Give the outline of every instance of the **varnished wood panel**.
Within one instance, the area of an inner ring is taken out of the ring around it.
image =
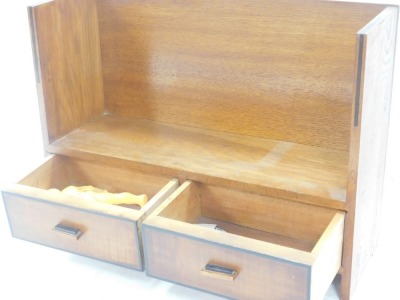
[[[137,269],[141,269],[141,261],[137,236],[136,222],[132,220],[101,215],[53,203],[33,199],[5,192],[3,192],[3,197],[12,233],[14,237],[75,253]],[[53,228],[61,222],[80,229],[84,234],[77,240],[69,236],[54,231]]]
[[[302,204],[295,202],[252,194],[236,190],[213,186],[190,181],[186,181],[163,203],[154,211],[153,215],[191,224],[207,223],[221,225],[222,229],[229,233],[293,248],[310,252],[318,242],[335,215],[339,214],[336,211],[320,207]]]
[[[268,197],[220,187],[203,184],[199,184],[199,197],[201,204],[201,212],[203,216],[214,218],[225,222],[232,223],[291,238],[306,241],[312,244],[316,243],[336,212],[330,209],[304,204],[298,202],[277,198]]]
[[[289,224],[274,224],[274,220],[278,217],[271,212],[268,216],[263,216],[251,202],[246,202],[252,211],[245,210],[241,204],[239,209],[234,207],[224,207],[220,205],[218,199],[214,199],[216,203],[211,204],[204,199],[204,191],[199,184],[188,180],[181,185],[175,192],[155,210],[152,214],[171,220],[197,225],[203,223],[220,225],[221,229],[228,233],[257,240],[306,251],[311,251],[315,245],[316,241],[321,235],[325,228],[314,224],[316,228],[308,226],[306,235],[299,233],[299,231],[294,229],[295,225],[289,222]],[[236,193],[243,194],[250,197],[256,195],[225,189],[231,192],[219,196],[224,196],[237,198]],[[292,211],[298,209],[298,204],[294,203],[292,208],[291,206],[292,202],[288,202],[287,211]],[[285,235],[281,229],[282,225],[286,228],[290,228],[295,230]],[[305,238],[314,235],[319,236],[316,240],[310,241]],[[255,219],[261,221],[256,224],[248,222],[249,219]],[[325,226],[331,220],[325,215],[326,219]],[[189,226],[195,230],[201,228],[196,226]],[[219,219],[209,218],[210,214],[215,216]],[[239,214],[244,220],[237,217]],[[263,199],[268,202],[265,196]],[[278,216],[279,212],[275,209]],[[324,218],[321,214],[320,219]],[[211,207],[205,208],[206,205]],[[244,216],[247,212],[248,216]],[[315,233],[319,228],[319,232]],[[248,200],[243,198],[243,201]]]
[[[111,162],[179,177],[181,182],[190,179],[259,194],[347,210],[342,282],[343,300],[348,298],[375,247],[386,143],[395,29],[397,10],[393,7],[381,13],[385,6],[294,0],[211,1],[111,0],[58,0],[31,8],[30,12],[37,76],[46,143],[50,143],[49,151],[106,162]],[[57,166],[47,164],[41,172],[53,172],[61,177],[56,180],[39,174],[26,180],[39,187],[70,183],[71,168],[65,172],[56,171]],[[89,171],[90,163],[78,163],[86,171],[78,172],[77,181],[106,182],[99,164]],[[44,198],[48,196],[42,189],[18,186],[14,189],[26,196]],[[129,185],[124,171],[115,173],[119,188]],[[137,215],[121,208],[112,208],[109,215]],[[379,17],[361,30],[357,41],[354,34],[380,12]],[[114,114],[90,124],[86,123],[101,116],[104,111]],[[242,214],[244,225],[255,225]],[[216,217],[229,221],[216,210]],[[68,203],[55,197],[54,203]],[[240,243],[243,249],[251,238]],[[95,211],[106,212],[104,208],[96,207]],[[66,138],[61,137],[79,127]],[[279,247],[273,251],[287,253]],[[221,202],[225,208],[232,204]]]
[[[49,148],[50,152],[79,157],[90,155],[100,160],[116,159],[137,162],[148,165],[159,166],[159,172],[164,172],[169,168],[173,178],[183,173],[185,178],[209,183],[222,184],[233,187],[271,195],[277,197],[286,198],[338,208],[344,207],[347,178],[347,152],[246,136],[149,121],[111,116],[106,116],[84,126],[52,144]]]
[[[398,7],[389,7],[367,26],[359,32],[358,83],[355,93],[354,117],[352,124],[348,192],[349,213],[346,219],[345,236],[343,280],[342,279],[343,299],[348,299],[355,288],[367,264],[375,249],[379,231],[379,222],[384,174],[392,86],[398,10]]]
[[[144,221],[143,230],[148,275],[181,284],[186,285],[234,299],[306,299],[321,300],[340,267],[342,252],[344,213],[339,211],[333,216],[316,244],[311,251],[301,251],[243,237],[230,233],[212,230],[158,216],[156,212]],[[203,276],[200,271],[208,262],[234,269],[240,274],[231,282]],[[162,206],[169,206],[173,201],[171,196]],[[158,211],[163,209],[159,206]]]
[[[214,224],[223,230],[229,233],[240,236],[246,237],[248,238],[271,243],[300,250],[308,252],[312,252],[311,251],[315,245],[315,243],[285,236],[280,235],[243,226],[232,223],[225,222],[220,220],[206,217],[199,217],[195,223],[198,224]]]
[[[310,270],[307,266],[290,263],[227,247],[223,247],[198,240],[189,239],[172,233],[150,228],[144,225],[145,245],[147,262],[146,271],[148,275],[189,286],[235,299],[258,299],[263,300],[290,299],[308,299],[308,289],[309,285],[308,278]],[[204,276],[200,272],[207,263],[213,263],[232,268],[240,273],[233,282],[226,281]]]
[[[134,169],[124,168],[110,164],[102,164],[95,161],[89,161],[74,159],[69,157],[59,156],[56,155],[40,166],[18,183],[42,189],[48,189],[52,188],[63,189],[70,185],[75,185],[79,186],[86,185],[90,185],[113,192],[128,192],[136,194],[147,194],[149,200],[158,193],[160,189],[170,181],[171,179],[157,174],[145,173]]]
[[[197,186],[191,182],[186,181],[181,187],[179,194],[175,197],[173,202],[170,202],[168,206],[163,206],[165,207],[160,215],[164,217],[189,223],[194,223],[201,215],[201,199],[198,197]]]
[[[103,114],[104,110],[104,97],[97,12],[95,0],[55,0],[55,1],[30,8],[31,25],[34,45],[38,86],[45,140],[51,142],[82,125],[86,122]]]
[[[174,124],[197,127],[343,150],[349,150],[349,141],[356,42],[355,34],[382,10],[384,6],[316,1],[267,1],[263,0],[241,1],[196,1],[132,0],[98,0],[99,23],[105,95],[107,110],[118,115],[143,118]]]
[[[311,276],[311,299],[323,299],[324,296],[329,287],[332,283],[340,268],[342,262],[343,240],[345,213],[339,212],[334,216],[317,243],[311,252],[317,257],[313,264]]]
[[[11,229],[15,237],[52,247],[130,267],[139,270],[143,269],[143,252],[141,238],[141,224],[146,215],[150,213],[156,208],[177,188],[179,183],[178,179],[171,179],[155,174],[146,173],[128,168],[90,161],[77,160],[72,158],[54,155],[49,157],[46,161],[17,184],[7,186],[4,190],[3,196],[7,210]],[[147,193],[149,201],[144,207],[111,205],[83,199],[47,190],[53,188],[62,189],[70,185],[93,185],[114,192],[129,192],[137,194]],[[74,243],[71,238],[54,234],[51,229],[60,222],[70,224],[81,229],[85,234],[89,232],[89,238],[80,239]],[[99,250],[104,244],[105,249]]]
[[[18,182],[23,185],[47,190],[53,188],[59,189],[63,189],[69,185],[70,185],[71,179],[70,172],[66,172],[66,164],[68,160],[68,157],[49,155],[44,162],[43,162],[27,175]]]

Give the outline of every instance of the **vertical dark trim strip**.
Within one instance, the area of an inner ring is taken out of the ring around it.
[[[359,123],[360,102],[361,92],[361,87],[362,73],[364,58],[364,34],[360,34],[359,36],[358,51],[358,59],[357,72],[356,93],[355,100],[354,121],[354,127],[358,127]]]
[[[15,237],[13,230],[12,225],[9,214],[7,206],[8,199],[5,198],[7,197],[4,192],[5,191],[1,191],[1,198],[2,198],[5,211],[5,212],[7,219],[10,231],[12,237]]]
[[[142,242],[139,237],[139,230],[138,221],[135,221],[134,224],[135,240],[136,240],[138,260],[138,266],[136,269],[139,271],[144,271],[144,260],[142,257],[143,253],[143,248],[141,245]]]
[[[149,267],[149,262],[147,254],[147,246],[146,235],[145,230],[146,232],[146,227],[142,222],[141,231],[142,244],[143,254],[143,261],[142,266],[143,264],[143,269],[145,272],[147,277],[148,275],[149,277],[148,265]]]
[[[34,67],[36,82],[39,83],[41,82],[41,75],[39,69],[39,62],[37,45],[36,28],[34,13],[34,8],[32,7],[28,7],[29,24],[30,30],[32,50],[33,57]]]
[[[307,268],[307,290],[308,288],[307,293],[307,300],[311,300],[311,280],[312,272],[312,268],[313,267],[309,266]]]

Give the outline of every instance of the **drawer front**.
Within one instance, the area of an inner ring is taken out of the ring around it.
[[[3,197],[12,233],[14,237],[70,252],[102,260],[135,269],[142,269],[141,255],[139,249],[137,225],[135,221],[87,211],[59,204],[12,194],[4,192]]]
[[[294,299],[298,300],[309,299],[310,279],[310,266],[303,265],[218,244],[194,238],[146,225],[143,225],[146,265],[146,271],[149,276],[192,287],[225,297],[236,299],[261,299],[265,300]],[[208,264],[213,264],[227,268],[237,272],[237,276],[226,275],[225,272],[206,272],[202,269]]]

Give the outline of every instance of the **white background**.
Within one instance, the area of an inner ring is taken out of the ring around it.
[[[132,299],[142,297],[162,299],[221,299],[214,296],[149,278],[142,273],[55,250],[11,238],[2,202],[0,206],[0,299]],[[0,4],[0,185],[15,182],[43,160],[43,155],[39,116],[38,111],[26,6],[33,1],[23,1],[5,0]],[[400,261],[399,232],[400,226],[400,204],[399,199],[400,177],[400,145],[399,141],[400,123],[400,68],[397,60],[395,73],[384,194],[382,221],[382,227],[378,249],[360,283],[354,299],[358,300],[371,299],[400,299],[399,279]],[[329,290],[329,299],[337,299],[335,289]],[[400,5],[400,1],[369,1],[377,3],[388,3]]]

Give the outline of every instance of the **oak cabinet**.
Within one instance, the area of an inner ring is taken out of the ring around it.
[[[341,276],[342,299],[349,299],[375,247],[386,150],[398,8],[394,6],[318,1],[272,1],[266,0],[232,1],[57,0],[28,8],[45,150],[51,155],[46,162],[17,184],[4,189],[3,196],[12,233],[16,237],[140,270],[146,269],[148,275],[227,297],[241,299],[321,299],[335,276]],[[52,194],[48,189],[90,184],[118,192],[147,193],[152,200],[143,208],[87,204],[77,198]],[[214,224],[224,230],[215,230],[197,223]]]

